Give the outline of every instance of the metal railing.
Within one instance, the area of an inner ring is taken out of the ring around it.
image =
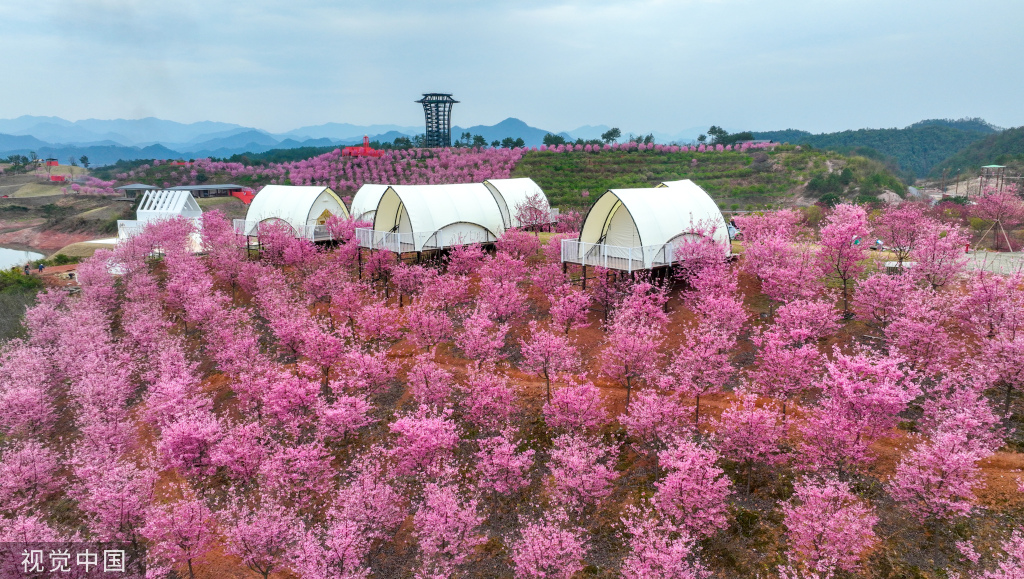
[[[470,233],[463,232],[456,234],[443,231],[403,233],[378,231],[367,228],[357,228],[355,232],[357,241],[360,247],[374,249],[382,249],[397,253],[404,253],[434,250],[457,246],[484,243],[493,243],[497,239],[487,231]]]
[[[153,219],[149,220],[117,220],[118,238],[123,239],[142,233],[148,225],[162,221],[161,219]],[[191,217],[186,217],[192,224],[197,232],[201,230],[202,224],[201,218]],[[167,219],[181,218],[179,217],[168,217]]]
[[[395,233],[378,231],[368,228],[357,228],[355,232],[358,245],[363,248],[387,250],[396,253],[405,253],[415,251],[414,239],[412,233]]]
[[[595,266],[604,268],[629,272],[671,265],[674,260],[674,249],[671,244],[651,245],[636,247],[628,247],[582,242],[577,240],[568,239],[562,240],[561,251],[561,262]]]

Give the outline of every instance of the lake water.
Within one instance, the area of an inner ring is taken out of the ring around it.
[[[20,267],[30,261],[44,258],[45,256],[39,253],[0,247],[0,269],[9,269],[12,267]]]

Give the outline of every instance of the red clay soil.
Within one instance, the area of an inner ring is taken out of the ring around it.
[[[0,232],[0,245],[7,246],[23,247],[42,252],[52,252],[71,244],[96,239],[96,233],[70,233],[45,229],[40,225],[26,227],[22,224],[22,228]]]

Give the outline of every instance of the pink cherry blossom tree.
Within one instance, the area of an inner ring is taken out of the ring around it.
[[[636,310],[625,308],[616,312],[616,316],[609,328],[605,346],[602,353],[601,372],[610,378],[624,384],[626,391],[626,404],[628,407],[634,382],[648,382],[653,378],[658,368],[661,356],[658,348],[663,339],[659,326],[642,323],[630,315]]]
[[[887,207],[874,221],[872,225],[872,233],[884,242],[887,249],[895,254],[898,266],[902,267],[911,253],[915,252],[928,229],[929,221],[925,216],[925,208],[922,204],[905,202],[897,205]]]
[[[486,542],[486,536],[478,530],[484,519],[478,513],[478,503],[474,498],[466,498],[466,493],[454,485],[427,483],[424,488],[423,503],[415,514],[413,522],[420,549],[423,572],[426,576],[451,576],[459,570],[472,555],[476,547]]]
[[[397,437],[388,452],[394,462],[394,474],[398,476],[425,475],[450,458],[459,438],[458,426],[451,418],[451,409],[435,410],[422,405],[417,411],[403,415],[390,425],[390,429]]]
[[[542,411],[547,425],[553,430],[572,433],[597,431],[607,424],[607,413],[602,402],[599,389],[590,382],[585,382],[581,384],[573,384],[555,391],[550,401],[545,404]]]
[[[990,453],[966,442],[962,434],[940,428],[928,440],[921,443],[901,460],[887,486],[889,493],[904,508],[923,523],[927,524],[933,533],[938,533],[941,522],[968,515],[974,508],[974,490],[981,485],[981,473],[976,463]]]
[[[300,524],[294,514],[276,502],[267,499],[251,504],[237,497],[218,513],[225,540],[225,551],[239,558],[245,566],[265,579],[269,578],[270,574],[286,565],[299,539]]]
[[[492,365],[503,357],[500,351],[505,346],[505,339],[509,329],[508,324],[497,324],[479,307],[471,316],[464,321],[462,331],[456,335],[455,342],[467,357],[474,361],[478,369],[483,365]]]
[[[463,390],[465,394],[463,401],[463,413],[466,420],[482,431],[493,432],[500,430],[508,425],[517,409],[515,390],[510,387],[508,378],[485,370],[472,372]]]
[[[734,374],[734,370],[729,361],[729,353],[735,345],[735,338],[720,330],[698,325],[687,327],[684,331],[684,342],[675,354],[669,366],[660,379],[661,387],[695,399],[694,426],[699,427],[700,409],[700,396],[721,391],[723,387]]]
[[[741,464],[746,472],[746,490],[750,493],[754,464],[770,464],[776,461],[781,452],[780,444],[785,435],[784,423],[780,412],[770,403],[758,408],[756,395],[742,392],[737,393],[740,399],[740,404],[731,406],[723,412],[717,424],[715,436],[719,452],[727,458]]]
[[[865,259],[868,244],[865,240],[868,233],[866,215],[863,207],[845,204],[835,206],[833,211],[825,220],[825,224],[821,230],[821,249],[818,253],[823,275],[840,284],[844,315],[850,315],[849,300],[854,280],[865,269],[861,262]]]
[[[820,481],[805,478],[794,484],[794,497],[782,508],[790,550],[790,560],[799,562],[812,571],[826,574],[836,571],[853,572],[859,569],[864,556],[879,542],[873,528],[878,519],[871,507],[853,494],[848,483],[827,478]]]
[[[627,515],[622,521],[630,552],[623,560],[621,574],[626,579],[700,579],[711,577],[710,570],[699,560],[699,548],[693,538],[672,525],[658,519],[654,513],[646,514],[634,508],[627,511]]]
[[[717,466],[718,454],[713,449],[688,441],[680,440],[658,454],[659,465],[668,472],[665,478],[655,484],[656,490],[652,501],[658,512],[677,528],[695,538],[709,536],[726,526],[727,498],[732,494],[731,485],[723,470]]]
[[[479,488],[504,495],[517,492],[530,484],[529,470],[534,464],[534,450],[530,449],[519,452],[513,439],[511,430],[507,430],[496,436],[478,440],[480,450],[476,455],[479,478]]]
[[[150,543],[148,555],[158,568],[172,570],[176,567],[186,566],[189,578],[194,579],[195,575],[193,563],[202,560],[213,547],[214,533],[214,519],[213,514],[203,501],[196,497],[195,492],[186,487],[181,498],[164,505],[156,505],[150,508],[145,525],[141,531]]]
[[[558,504],[572,510],[581,510],[609,496],[612,491],[612,483],[620,476],[613,467],[618,455],[617,449],[586,437],[572,434],[564,434],[554,439],[549,466],[552,475],[550,491],[553,500]]]
[[[576,290],[567,290],[556,296],[551,306],[550,311],[553,326],[563,329],[567,336],[571,330],[584,328],[589,325],[587,318],[591,301],[589,294]]]
[[[555,509],[544,514],[536,520],[528,520],[524,522],[518,539],[511,541],[510,545],[516,576],[526,579],[569,579],[583,568],[583,559],[588,551],[588,545],[582,529],[571,524],[567,513],[563,510]]]
[[[619,423],[625,427],[628,434],[639,441],[643,452],[662,450],[669,441],[689,435],[693,432],[689,422],[689,409],[679,401],[677,396],[670,394],[666,395],[651,389],[639,392],[627,412],[618,417]]]
[[[541,329],[534,320],[530,324],[530,339],[520,341],[520,349],[523,357],[521,368],[526,371],[537,375],[545,379],[547,400],[551,402],[551,378],[560,373],[572,372],[579,366],[579,359],[576,349],[566,336],[546,330]]]

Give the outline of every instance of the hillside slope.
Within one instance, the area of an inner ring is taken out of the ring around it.
[[[949,174],[955,174],[975,170],[981,166],[989,164],[1005,164],[1024,160],[1024,127],[1010,128],[998,134],[991,135],[966,147],[937,165],[931,170],[931,175],[935,177],[941,176],[943,170],[948,170]]]
[[[542,187],[554,205],[564,207],[586,207],[608,188],[649,187],[668,180],[693,179],[723,205],[749,205],[809,203],[821,199],[831,203],[843,198],[868,202],[886,190],[902,194],[905,188],[895,175],[877,160],[794,146],[777,146],[774,150],[722,151],[679,151],[679,147],[658,147],[645,150],[624,147],[614,150],[552,152],[500,149],[466,149],[394,151],[375,159],[344,157],[333,151],[300,159],[287,158],[280,162],[246,160],[242,162],[199,161],[190,168],[127,162],[95,171],[96,176],[117,180],[118,185],[131,182],[155,183],[164,186],[204,183],[235,183],[257,189],[270,183],[328,185],[344,197],[352,194],[364,183],[418,184],[480,182],[488,178],[531,177]]]
[[[905,187],[880,162],[861,157],[801,148],[796,146],[778,146],[774,151],[756,152],[698,152],[606,151],[595,154],[582,152],[564,153],[529,152],[521,159],[512,173],[514,177],[531,177],[540,185],[554,205],[584,207],[609,188],[649,187],[668,180],[691,179],[705,189],[720,205],[791,204],[809,193],[804,187],[812,180],[825,181],[829,174],[839,174],[845,168],[849,168],[849,178],[838,184],[809,192],[812,200],[829,193],[839,196],[876,195],[887,189],[902,194]]]
[[[979,119],[966,119],[958,120],[936,119],[923,121],[904,128],[850,130],[832,133],[816,134],[791,129],[780,131],[754,132],[756,138],[806,145],[840,151],[848,151],[861,147],[867,147],[895,160],[901,168],[919,177],[927,176],[934,167],[971,144],[997,133],[998,129]]]

